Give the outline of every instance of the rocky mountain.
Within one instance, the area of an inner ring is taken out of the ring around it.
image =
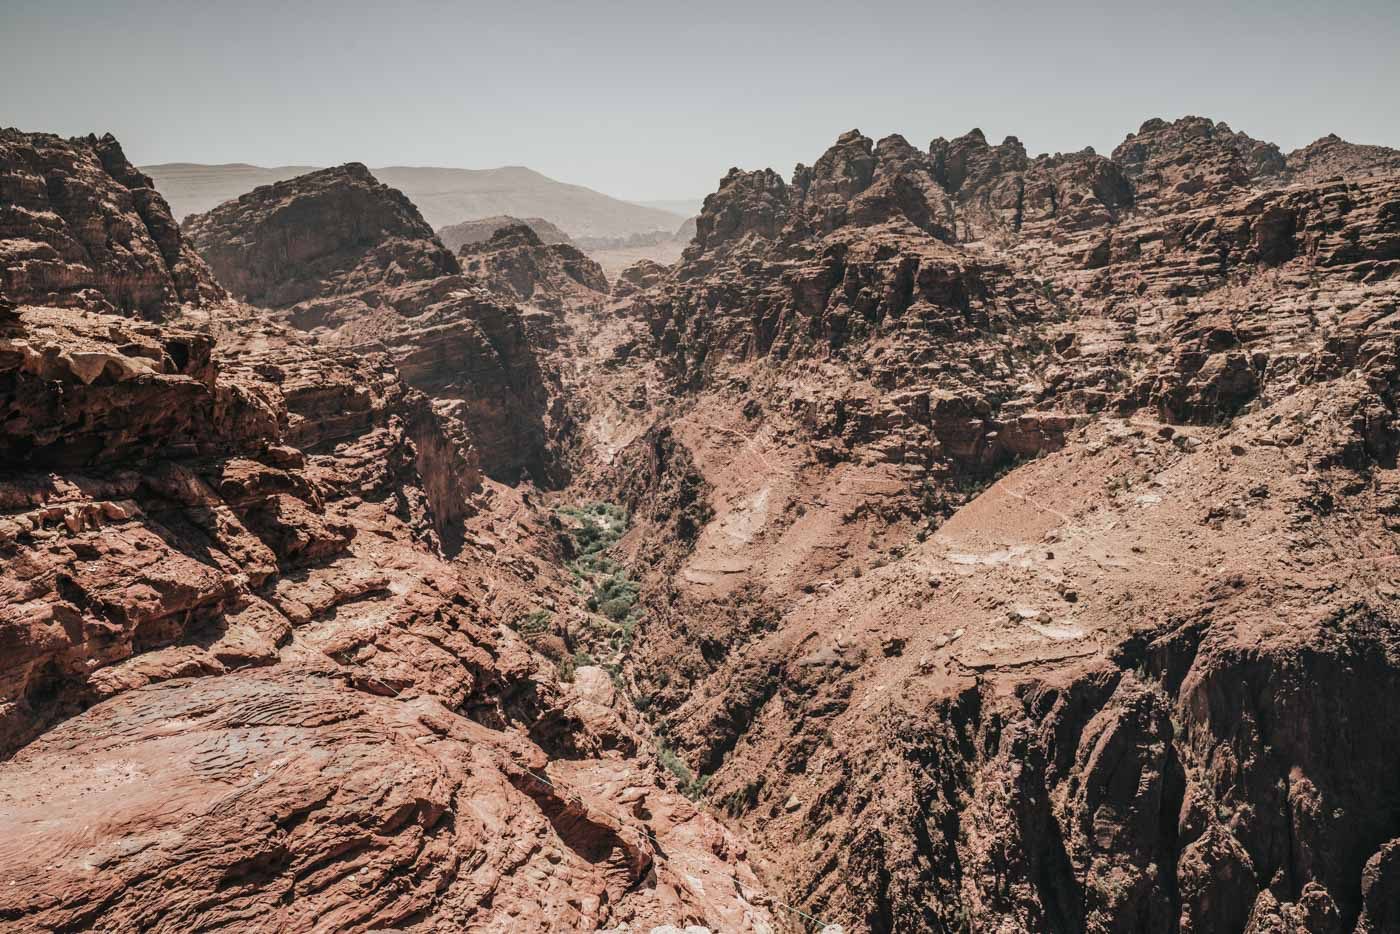
[[[619,237],[659,230],[673,230],[685,215],[616,199],[582,186],[560,182],[525,167],[513,166],[482,170],[393,166],[372,169],[376,178],[406,195],[435,229],[472,219],[504,215],[522,218],[545,217],[574,236]],[[176,218],[207,211],[256,188],[310,173],[314,167],[294,166],[267,168],[240,164],[214,165],[174,163],[142,167],[171,205]]]
[[[446,226],[437,231],[437,235],[448,248],[455,251],[466,245],[480,243],[490,239],[498,231],[509,227],[526,226],[545,244],[574,244],[568,234],[547,220],[537,217],[523,219],[502,215],[492,217],[480,218]]]
[[[1320,180],[1331,177],[1388,174],[1400,169],[1400,152],[1389,147],[1353,144],[1343,140],[1334,134],[1329,134],[1300,149],[1288,154],[1287,161],[1290,176],[1297,179]]]
[[[51,135],[27,133],[0,128],[0,163],[6,167],[0,178],[0,295],[15,303],[34,303],[161,318],[184,302],[200,304],[225,297],[199,257],[183,243],[164,199],[155,191],[151,179],[133,167],[112,135],[67,141]]]
[[[588,665],[559,669],[522,638],[539,607],[569,601],[558,521],[539,509],[530,487],[498,484],[472,460],[528,446],[530,412],[512,411],[505,437],[458,415],[464,408],[514,404],[531,372],[521,311],[487,299],[456,267],[405,200],[353,165],[264,191],[191,226],[203,237],[230,237],[219,264],[243,257],[239,287],[297,305],[252,307],[218,293],[161,202],[115,159],[115,141],[7,133],[0,166],[6,225],[7,289],[23,285],[0,327],[0,568],[0,917],[6,930],[334,929],[537,930],[698,922],[715,928],[766,929],[770,915],[741,843],[658,772],[606,671]],[[344,331],[378,314],[415,319],[414,327],[383,325],[383,343],[339,341]],[[53,244],[66,278],[24,265],[58,260],[31,244]],[[200,288],[181,293],[180,272],[151,241],[181,260]],[[99,230],[106,250],[63,250]]]
[[[238,298],[258,304],[279,307],[308,299],[355,293],[377,286],[393,286],[458,273],[461,269],[413,205],[403,194],[379,182],[362,164],[352,163],[257,188],[208,214],[187,217],[181,229]]]
[[[1202,118],[1148,121],[1108,158],[1089,151],[1031,158],[1014,137],[994,146],[978,131],[919,150],[897,136],[875,142],[853,131],[789,180],[771,171],[731,172],[706,201],[694,241],[674,271],[629,270],[615,312],[634,326],[619,337],[630,371],[609,378],[588,423],[627,424],[595,465],[638,516],[623,551],[642,571],[645,612],[629,663],[629,690],[760,851],[777,855],[788,899],[810,914],[861,930],[1231,931],[1389,931],[1400,905],[1391,859],[1400,837],[1400,798],[1383,763],[1398,684],[1390,493],[1395,484],[1400,179],[1386,151],[1327,141],[1293,155]],[[634,418],[628,384],[671,387],[655,417]]]
[[[513,481],[526,473],[542,480],[561,470],[556,450],[563,414],[559,411],[557,381],[541,356],[554,341],[553,317],[503,305],[474,278],[463,276],[460,262],[443,245],[404,194],[381,183],[362,165],[352,163],[259,188],[204,215],[187,217],[184,232],[236,297],[277,311],[276,319],[297,330],[310,332],[319,343],[360,353],[369,348],[386,351],[409,384],[433,396],[438,414],[457,423],[477,442],[471,455],[492,478]]]
[[[459,251],[459,260],[465,272],[482,280],[490,291],[509,300],[561,312],[567,307],[601,303],[609,291],[609,285],[601,266],[575,247],[565,243],[547,243],[529,226],[521,224],[498,229],[486,241],[464,244]]]
[[[393,182],[355,163],[266,185],[176,226],[128,171],[100,171],[102,142],[17,134],[0,161],[7,294],[60,214],[37,201],[83,178],[82,211],[61,214],[76,240],[107,215],[106,251],[68,251],[72,289],[26,287],[0,325],[0,746],[0,919],[17,930],[108,929],[782,931],[1385,932],[1400,919],[1400,791],[1388,746],[1400,700],[1400,525],[1400,172],[1395,151],[1326,138],[1289,155],[1222,123],[1150,119],[1113,151],[1030,155],[1014,136],[994,145],[978,130],[925,146],[849,132],[793,174],[733,169],[709,197],[677,262],[639,261],[611,278],[590,257],[517,224],[452,253]],[[142,257],[135,280],[103,272],[109,255]],[[165,284],[161,302],[131,299],[140,277]]]

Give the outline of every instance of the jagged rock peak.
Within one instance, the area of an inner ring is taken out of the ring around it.
[[[184,304],[203,305],[227,299],[207,267],[185,241],[165,201],[148,178],[128,161],[119,143],[111,134],[65,139],[55,135],[0,128],[0,288],[13,302],[79,308],[162,319]]]
[[[516,224],[497,229],[486,242],[487,246],[491,248],[514,245],[537,247],[544,246],[543,241],[531,227],[525,224]],[[464,254],[471,251],[472,245],[465,245],[459,252]]]
[[[882,138],[875,144],[874,152],[878,161],[882,163],[891,158],[906,158],[914,154],[923,155],[916,147],[912,146],[903,135],[895,133]]]
[[[310,299],[358,291],[372,284],[395,285],[461,272],[456,259],[438,239],[411,201],[401,192],[379,182],[362,163],[347,163],[258,188],[201,215],[189,216],[182,227],[224,283],[241,299],[275,308]]]
[[[1336,176],[1372,175],[1400,171],[1400,151],[1389,147],[1351,143],[1332,133],[1288,154],[1287,163],[1290,173],[1298,180],[1318,179]]]
[[[545,242],[528,224],[516,224],[498,229],[487,241],[463,244],[458,254],[464,272],[479,279],[494,295],[553,311],[562,311],[566,305],[597,302],[610,288],[601,266],[571,244]]]
[[[770,168],[751,172],[732,167],[721,181],[718,190],[706,197],[702,210],[696,221],[696,234],[687,255],[694,251],[698,255],[720,244],[738,239],[751,233],[770,239],[777,236],[786,221],[790,200],[789,189],[783,178]]]
[[[1024,170],[1029,165],[1025,148],[1015,136],[1009,136],[998,146],[989,145],[981,129],[975,128],[950,142],[940,136],[930,143],[929,154],[933,161],[935,175],[943,186],[951,192],[956,192],[966,184],[985,184],[997,175]]]
[[[809,171],[794,173],[794,187],[801,188],[810,198],[834,195],[848,200],[868,187],[873,177],[876,161],[873,141],[854,129],[840,135],[837,140],[815,163]]]
[[[1112,157],[1132,175],[1142,174],[1156,160],[1203,162],[1222,155],[1238,158],[1249,179],[1281,175],[1286,169],[1286,162],[1277,145],[1270,142],[1257,140],[1244,133],[1234,131],[1223,121],[1217,122],[1201,116],[1185,116],[1170,123],[1160,118],[1152,118],[1143,123],[1136,134],[1128,134],[1124,142],[1114,149]]]

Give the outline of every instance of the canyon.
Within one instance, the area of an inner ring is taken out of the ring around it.
[[[707,198],[678,258],[614,268],[544,228],[548,210],[474,226],[449,246],[399,185],[356,162],[275,180],[177,222],[164,197],[113,139],[0,130],[0,924],[16,931],[727,931],[1400,932],[1400,786],[1389,745],[1400,706],[1400,424],[1400,151],[1324,137],[1291,154],[1207,118],[1149,119],[1112,151],[1031,156],[1014,136],[993,145],[980,130],[925,146],[851,131],[793,174],[732,169]]]

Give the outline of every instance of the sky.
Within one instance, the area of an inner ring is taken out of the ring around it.
[[[482,168],[516,164],[630,200],[702,198],[730,166],[790,171],[796,162],[811,163],[843,131],[856,127],[875,139],[897,131],[917,146],[979,126],[993,142],[1016,134],[1032,154],[1094,147],[1105,154],[1147,118],[1203,114],[1291,150],[1331,131],[1354,141],[1400,147],[1400,3],[1395,0],[1312,0],[1052,2],[977,0],[903,2],[592,0],[499,0],[495,2],[229,0],[0,0],[0,124],[69,135],[113,131],[133,161],[326,165],[344,162]]]

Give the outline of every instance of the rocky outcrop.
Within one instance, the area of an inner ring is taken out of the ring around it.
[[[217,452],[222,437],[215,415],[219,406],[211,362],[212,340],[191,331],[66,312],[38,311],[0,322],[0,402],[8,414],[0,433],[0,455],[10,467],[71,467],[120,459],[158,456],[174,437],[188,454]]]
[[[896,136],[876,143],[851,133],[788,184],[771,172],[731,172],[707,201],[696,242],[668,278],[615,291],[618,314],[635,328],[627,365],[655,364],[674,392],[610,468],[640,523],[631,540],[646,613],[627,663],[628,687],[721,806],[780,860],[794,905],[857,930],[1241,931],[1382,929],[1391,916],[1387,868],[1400,814],[1386,779],[1362,789],[1348,775],[1378,774],[1388,719],[1359,713],[1394,705],[1396,624],[1385,603],[1396,429],[1397,174],[1383,152],[1325,140],[1296,158],[1210,120],[1149,121],[1108,159],[1087,151],[1030,158],[1014,137],[994,147],[978,131],[920,152]]]
[[[310,299],[352,294],[460,272],[453,255],[440,243],[411,202],[399,192],[378,182],[361,163],[350,163],[256,189],[206,214],[186,217],[183,232],[234,296],[260,306],[281,307]]]
[[[1314,182],[1331,178],[1382,175],[1400,171],[1400,151],[1389,147],[1355,144],[1343,140],[1335,134],[1330,134],[1288,154],[1287,163],[1289,178],[1298,181]]]
[[[61,852],[81,836],[82,856],[40,868],[10,842],[0,848],[0,862],[13,882],[0,897],[7,924],[33,930],[102,924],[122,930],[162,929],[173,916],[199,928],[272,923],[288,931],[313,929],[460,931],[497,927],[543,931],[628,923],[649,929],[682,917],[727,930],[769,930],[768,912],[704,887],[727,874],[725,830],[678,796],[636,789],[614,763],[565,763],[554,767],[531,745],[458,716],[436,699],[350,690],[331,672],[272,669],[237,677],[171,682],[127,694],[53,731],[5,766],[5,818],[50,852]],[[648,830],[613,816],[633,809],[648,813]],[[147,827],[140,849],[118,833]],[[746,867],[737,884],[756,882]]]
[[[489,217],[468,220],[441,228],[437,232],[437,236],[450,251],[458,252],[463,246],[485,242],[502,229],[520,226],[528,227],[544,244],[574,244],[568,234],[547,220],[538,217],[518,218],[505,215]]]
[[[567,243],[547,243],[530,227],[522,224],[498,229],[485,241],[465,244],[458,253],[464,272],[481,280],[489,290],[507,300],[559,312],[567,305],[596,304],[610,289],[601,267],[577,248]]]
[[[1210,198],[1254,183],[1283,178],[1288,164],[1277,146],[1233,131],[1224,123],[1189,115],[1170,123],[1160,119],[1148,120],[1113,151],[1112,158],[1133,181],[1139,204],[1145,207],[1160,199],[1176,204],[1200,198]]]
[[[371,276],[382,242],[353,259],[342,241],[344,280],[316,272],[318,299],[284,309],[183,303],[177,321],[158,324],[119,316],[130,282],[113,280],[82,309],[15,303],[0,322],[0,812],[0,917],[6,930],[256,927],[423,931],[596,929],[694,922],[716,929],[771,930],[772,921],[740,840],[674,791],[633,731],[635,715],[598,668],[572,683],[512,628],[534,604],[558,605],[573,591],[540,563],[558,550],[558,533],[529,495],[483,477],[491,467],[530,456],[516,421],[520,402],[543,377],[522,367],[554,334],[460,275],[396,278],[417,265],[404,254]],[[132,225],[110,249],[134,256],[146,233]],[[409,332],[375,319],[382,312],[422,324]],[[283,217],[284,243],[306,242]],[[311,201],[325,206],[324,178]]]
[[[113,136],[66,139],[47,134],[27,133],[0,128],[0,293],[14,303],[35,303],[136,316],[156,320],[173,315],[182,304],[201,305],[220,300],[225,295],[200,258],[184,240],[163,198],[156,192],[150,179],[131,166]]]
[[[556,339],[556,324],[510,304],[519,297],[508,290],[510,258],[503,258],[501,274],[462,275],[460,262],[447,251],[402,194],[377,182],[360,164],[349,164],[260,188],[205,215],[189,217],[184,224],[191,237],[240,296],[276,311],[275,318],[311,335],[318,344],[357,354],[384,352],[409,385],[428,394],[436,408],[462,423],[476,443],[474,452],[459,455],[479,463],[487,475],[510,483],[528,475],[541,483],[555,483],[562,474],[556,450],[568,425],[558,395],[558,378],[541,356]],[[541,302],[553,296],[552,285],[567,283],[584,290],[590,276],[602,277],[593,264],[569,246],[540,247],[548,262],[549,283],[529,279],[530,273],[546,274],[514,252],[510,255],[528,266],[521,285],[537,285]]]
[[[438,551],[437,520],[450,523],[453,501],[425,494],[407,422],[416,417],[414,398],[392,370],[376,374],[374,364],[320,358],[289,335],[268,334],[227,358],[208,336],[169,327],[123,324],[121,319],[33,307],[5,324],[12,394],[4,398],[8,473],[0,478],[4,499],[5,586],[11,590],[4,628],[6,647],[0,699],[0,751],[8,752],[53,721],[136,684],[275,660],[291,629],[264,600],[276,576],[341,558],[366,526],[347,517],[344,504],[351,497],[373,504],[406,538]],[[357,415],[344,403],[332,406],[339,423],[322,419],[308,392],[282,379],[284,368],[298,371],[302,388],[314,384],[321,399],[336,389],[367,401]],[[378,472],[358,474],[348,466],[359,444]],[[288,441],[326,451],[309,459]],[[436,425],[418,425],[422,436],[435,434]]]
[[[716,192],[707,197],[701,215],[697,218],[695,235],[685,254],[687,265],[693,267],[705,253],[721,249],[750,235],[766,240],[776,239],[786,222],[789,211],[789,189],[781,177],[772,171],[744,172],[735,167],[725,176]]]
[[[1012,174],[1024,171],[1029,166],[1025,148],[1015,136],[1007,137],[1000,146],[990,146],[981,128],[975,128],[950,142],[940,136],[930,143],[929,150],[934,172],[939,182],[950,191],[956,192],[964,188],[985,187],[1004,174]]]
[[[631,295],[659,284],[666,276],[669,268],[652,260],[642,259],[624,269],[612,286],[612,296],[620,298]]]
[[[827,464],[869,458],[893,465],[914,485],[956,473],[985,474],[1008,460],[1054,446],[1071,418],[1060,412],[1024,420],[1025,403],[1015,401],[1035,375],[1019,366],[1056,308],[1035,282],[995,256],[971,255],[951,248],[958,195],[940,186],[937,163],[896,136],[875,143],[852,131],[810,168],[799,166],[789,187],[773,173],[730,173],[706,202],[695,240],[672,278],[629,299],[629,312],[645,321],[659,363],[676,379],[690,386],[707,385],[738,360],[765,360],[794,374],[818,359],[849,370],[850,378],[790,388],[814,455]],[[1011,402],[1005,421],[996,413]]]
[[[1022,232],[1045,237],[1113,224],[1134,202],[1134,190],[1120,166],[1088,149],[1078,153],[1047,155],[1029,159],[1020,141],[1011,136],[998,146],[990,146],[979,129],[950,142],[938,138],[929,145],[936,178],[953,194],[955,215],[954,232],[958,240],[1000,239],[1003,243]]]

